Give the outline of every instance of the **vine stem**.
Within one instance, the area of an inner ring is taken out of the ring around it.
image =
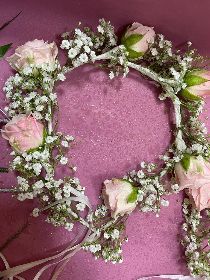
[[[129,66],[131,68],[136,70],[142,74],[142,75],[147,76],[147,77],[152,79],[152,80],[157,82],[163,85],[167,84],[171,86],[175,86],[176,84],[176,82],[175,81],[171,79],[167,79],[163,78],[160,76],[155,72],[147,68],[137,64],[130,62],[128,62],[127,66]]]
[[[123,46],[117,46],[107,52],[104,53],[100,55],[96,56],[95,60],[107,60],[112,58],[114,53],[122,47]]]
[[[11,192],[20,192],[18,190],[12,189],[8,188],[10,189],[2,188],[4,189],[0,189],[0,192],[6,193]]]
[[[186,145],[184,141],[182,136],[183,136],[181,128],[181,120],[182,122],[181,113],[181,103],[179,99],[174,91],[172,87],[167,84],[164,86],[163,84],[163,87],[172,101],[174,107],[175,117],[176,128],[177,130],[175,141],[176,146],[178,150],[182,152],[186,150]]]
[[[6,113],[1,109],[0,108],[0,112],[8,119],[6,120],[10,120]]]
[[[8,238],[0,248],[0,252],[1,252],[6,248],[7,248],[12,241],[18,238],[29,225],[29,220],[28,220],[21,226],[22,227],[18,229],[18,231]]]
[[[0,173],[8,173],[9,169],[5,167],[0,167]]]
[[[50,115],[50,120],[48,122],[48,132],[50,136],[53,130],[52,127],[52,108],[51,104],[49,104],[48,109],[48,111]]]

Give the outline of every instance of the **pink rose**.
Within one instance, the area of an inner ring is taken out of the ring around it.
[[[21,46],[20,46],[15,50],[15,54],[7,58],[8,62],[10,63],[11,67],[17,70],[20,70],[29,65],[32,64],[36,66],[39,66],[43,64],[47,64],[51,65],[55,63],[55,60],[57,56],[58,52],[57,46],[54,42],[49,44],[48,43],[43,41],[44,40],[39,40],[35,39],[34,41],[30,41]]]
[[[193,200],[197,209],[200,211],[207,208],[210,208],[210,163],[200,156],[198,157],[190,156],[187,161],[188,161],[187,165],[185,164],[183,169],[183,164],[178,162],[175,166],[175,174],[178,180],[180,188],[180,190],[187,189],[188,189],[188,193],[189,195]]]
[[[129,214],[130,213],[134,210],[136,206],[137,196],[137,192],[136,188],[134,188],[130,182],[120,179],[114,179],[110,180],[106,180],[104,183],[103,196],[105,204],[111,211],[112,218],[116,218],[117,215],[121,215],[121,216],[127,213]]]
[[[122,43],[126,48],[129,53],[129,57],[134,59],[138,58],[144,54],[148,49],[150,44],[154,42],[155,34],[155,33],[152,27],[148,27],[143,25],[139,23],[133,23],[131,27],[128,27],[126,32],[122,38]]]
[[[37,148],[43,143],[44,133],[44,128],[43,124],[37,121],[34,117],[22,114],[17,116],[16,116],[10,121],[5,125],[1,132],[3,138],[9,141],[10,145],[18,152],[23,152],[27,151],[31,149]]]
[[[187,85],[187,87],[183,90],[182,90],[181,94],[185,99],[192,100],[197,100],[201,99],[202,96],[206,95],[210,95],[210,71],[204,70],[195,70],[186,74],[184,81]]]

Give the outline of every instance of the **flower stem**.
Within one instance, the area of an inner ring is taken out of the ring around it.
[[[0,167],[0,173],[8,173],[9,169],[4,167]]]
[[[95,59],[96,60],[105,60],[110,59],[114,56],[113,55],[115,52],[116,51],[121,47],[119,46],[117,46],[107,52],[97,56]]]
[[[29,221],[27,220],[17,232],[8,238],[0,248],[0,252],[2,252],[13,240],[17,239],[20,235],[29,225]]]
[[[6,113],[1,109],[0,108],[0,112],[9,120],[10,120]]]
[[[49,114],[50,116],[50,120],[48,122],[48,132],[50,136],[51,134],[53,129],[52,128],[52,108],[51,104],[49,104],[48,109]]]
[[[143,75],[149,77],[147,78],[151,78],[152,80],[157,82],[161,84],[162,85],[167,84],[171,86],[175,85],[175,84],[174,80],[170,79],[166,79],[161,77],[155,72],[149,69],[138,64],[132,63],[133,62],[128,62],[127,66],[138,71],[139,72]]]
[[[8,188],[10,189],[0,189],[0,192],[6,193],[11,192],[17,192],[19,191],[14,189]]]

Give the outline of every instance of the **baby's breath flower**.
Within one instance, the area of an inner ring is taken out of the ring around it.
[[[59,73],[57,76],[58,80],[63,81],[65,81],[66,78],[64,74],[63,73]]]
[[[69,49],[70,45],[69,41],[67,40],[62,40],[61,46],[59,46],[63,49]]]
[[[38,217],[39,215],[39,209],[38,208],[34,208],[32,212],[32,216],[34,217]]]
[[[113,71],[110,71],[109,76],[110,79],[113,79],[115,76]]]
[[[69,135],[66,135],[65,137],[67,141],[73,141],[74,139],[74,137]]]
[[[60,162],[62,165],[66,165],[68,162],[68,158],[64,157],[63,156],[60,160]]]
[[[88,62],[88,58],[87,54],[83,53],[85,54],[81,54],[79,57],[79,59],[81,63],[85,63]]]
[[[73,59],[74,58],[75,58],[78,53],[76,49],[72,48],[70,50],[69,48],[68,54],[69,58]]]
[[[84,211],[84,210],[86,206],[86,205],[82,203],[78,203],[76,206],[77,210],[80,211]]]
[[[72,231],[74,225],[72,224],[74,223],[66,223],[65,225],[65,229],[69,231]]]
[[[68,147],[69,143],[68,145],[68,141],[62,141],[61,144],[63,147]]]

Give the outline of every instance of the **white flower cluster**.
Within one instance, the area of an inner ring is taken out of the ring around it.
[[[39,120],[43,119],[49,121],[51,113],[48,110],[48,104],[51,104],[53,106],[57,105],[57,98],[56,93],[53,93],[53,88],[55,80],[53,76],[55,72],[49,72],[42,70],[46,68],[41,69],[31,69],[34,71],[42,71],[38,77],[42,77],[41,81],[34,75],[29,76],[24,78],[21,73],[10,77],[5,84],[4,90],[6,94],[6,96],[10,101],[9,106],[4,108],[10,117],[12,117],[21,113],[28,114],[32,113],[35,118]],[[38,92],[37,89],[41,86],[42,90]],[[55,69],[52,70],[55,71]]]
[[[40,209],[36,208],[32,211],[32,216],[37,217],[41,211],[42,212],[48,209],[51,209],[47,217],[47,222],[51,223],[55,226],[62,226],[69,231],[73,230],[74,221],[79,221],[83,224],[83,219],[79,218],[79,213],[85,210],[86,205],[81,202],[72,200],[72,197],[74,197],[74,190],[79,191],[82,195],[84,192],[84,188],[81,187],[77,178],[70,179],[65,183],[62,179],[57,180],[53,179],[53,177],[43,180],[36,181],[31,187],[26,179],[18,177],[19,185],[18,191],[23,191],[18,194],[18,199],[22,201],[26,199],[31,199],[38,196],[41,200],[44,207]],[[84,224],[87,225],[87,223]]]
[[[94,255],[96,259],[99,258],[104,258],[105,262],[110,261],[113,263],[120,263],[123,261],[122,256],[122,243],[128,239],[124,235],[125,226],[124,221],[121,216],[116,219],[109,218],[110,213],[105,205],[99,205],[95,211],[91,213],[87,216],[87,220],[91,225],[92,236],[90,240],[83,245],[83,249],[89,251]]]
[[[105,262],[111,261],[113,264],[117,263],[121,263],[123,262],[121,245],[122,247],[122,242],[120,239],[120,234],[119,230],[115,229],[111,231],[113,232],[111,233],[107,233],[105,232],[102,237],[105,241],[101,243],[100,244],[100,240],[95,241],[87,243],[84,244],[82,248],[87,251],[90,251],[95,257],[97,260],[100,256],[101,257],[105,260]]]
[[[209,232],[207,228],[208,226],[205,221],[202,221],[202,217],[198,211],[192,208],[190,201],[187,199],[185,199],[183,205],[183,211],[185,222],[183,225],[183,229],[185,233],[185,236],[182,243],[185,247],[185,253],[188,263],[188,267],[192,276],[204,277],[204,279],[209,279],[210,275],[210,265],[209,267],[210,252],[208,248],[205,244],[209,242],[208,239],[208,232]],[[203,227],[203,232],[201,231]],[[201,224],[204,223],[204,226]],[[206,250],[203,249],[206,247]]]
[[[170,170],[173,170],[176,163],[180,162],[183,156],[183,153],[175,147],[173,150],[173,148],[169,148],[164,155],[159,156],[160,159],[164,161],[165,166],[162,169],[160,173],[160,177],[162,177],[167,174]]]
[[[110,261],[114,264],[118,263],[122,263],[123,262],[122,253],[122,248],[121,250],[122,243],[119,243],[119,247],[118,245],[117,247],[112,249],[108,247],[103,249],[102,252],[102,256],[105,261],[105,262]]]
[[[184,131],[185,131],[190,135],[189,140],[190,140],[190,144],[188,147],[187,152],[190,154],[203,155],[201,156],[208,157],[209,155],[209,150],[210,146],[207,137],[206,139],[207,129],[204,123],[199,120],[201,119],[198,118],[203,107],[203,102],[199,101],[199,103],[193,108],[198,110],[194,110],[190,117],[188,121],[188,126],[186,126]],[[191,110],[191,108],[188,109]]]
[[[53,174],[53,166],[49,164],[50,158],[50,154],[48,149],[42,149],[41,147],[36,150],[29,153],[25,152],[21,154],[13,152],[14,156],[14,158],[11,164],[12,168],[15,170],[20,171],[32,176],[32,175],[39,176],[41,172],[43,167],[45,166],[45,169],[48,174]]]
[[[114,229],[114,230],[107,232],[105,230],[104,234],[104,238],[107,239],[111,238],[112,239],[118,239],[120,235],[120,233],[118,229]]]
[[[99,244],[93,244],[85,246],[84,247],[85,250],[89,250],[91,253],[95,253],[101,250],[101,245]]]
[[[106,44],[105,48],[111,48],[117,45],[117,38],[115,34],[114,28],[110,23],[109,21],[105,21],[104,19],[100,19],[99,22],[99,24],[97,28],[99,35],[98,44],[96,47],[99,48],[105,44]]]
[[[112,79],[115,77],[122,75],[124,77],[126,77],[129,72],[127,53],[126,48],[122,45],[115,49],[109,53],[110,57],[110,61],[108,65],[108,68],[112,69],[109,74],[109,78]]]
[[[191,66],[195,55],[194,50],[190,50],[182,55],[179,51],[174,51],[171,41],[166,40],[162,34],[158,34],[153,44],[150,45],[149,50],[145,56],[145,60],[146,60],[148,64],[148,68],[155,72],[162,78],[165,78],[173,80],[173,89],[176,94],[183,88],[187,87],[186,86],[183,81],[183,79],[187,71]],[[164,99],[164,94],[159,97]]]
[[[169,204],[167,200],[161,198],[162,196],[167,194],[163,184],[161,182],[161,177],[157,174],[153,173],[153,171],[156,167],[156,165],[154,164],[147,164],[143,162],[142,161],[141,166],[144,169],[141,169],[137,171],[134,170],[129,173],[128,176],[125,176],[125,179],[131,181],[134,185],[138,187],[138,204],[140,211],[145,212],[150,212],[152,211],[158,213],[160,209],[161,206],[168,206]]]
[[[104,205],[99,206],[95,211],[94,214],[96,217],[105,217],[107,213],[107,209],[108,210],[106,206]]]
[[[99,26],[97,27],[98,33],[95,33],[88,28],[84,28],[84,30],[77,28],[74,30],[74,34],[73,38],[69,37],[69,33],[65,34],[60,47],[68,51],[68,57],[73,67],[77,67],[83,64],[90,62],[94,62],[96,58],[96,52],[101,51],[102,53],[103,48],[107,49],[116,45],[116,38],[113,27],[109,23],[104,20],[100,20]]]
[[[27,199],[32,199],[36,197],[42,193],[44,186],[44,184],[42,180],[37,181],[37,182],[32,185],[30,185],[29,181],[22,177],[18,176],[17,178],[18,182],[18,189],[17,189],[19,193],[18,192],[17,198],[18,200],[23,201]]]
[[[73,223],[76,221],[84,222],[78,213],[85,211],[86,204],[79,200],[72,199],[72,189],[84,196],[84,189],[80,184],[78,178],[73,178],[65,177],[65,181],[61,179],[57,180],[54,177],[55,166],[59,163],[66,166],[68,159],[65,155],[66,150],[75,137],[69,135],[65,136],[61,133],[52,131],[48,132],[49,123],[52,128],[52,113],[53,107],[57,105],[57,95],[53,91],[54,84],[56,80],[64,80],[65,78],[57,62],[55,66],[49,67],[45,65],[36,68],[32,65],[25,68],[18,74],[9,78],[6,83],[4,88],[7,98],[11,101],[7,111],[9,116],[17,115],[21,113],[26,114],[31,114],[37,119],[41,120],[46,126],[44,133],[43,145],[34,150],[30,150],[26,152],[20,153],[14,151],[11,153],[14,157],[11,165],[13,169],[19,172],[17,190],[17,199],[21,201],[28,199],[38,198],[43,207],[34,209],[32,215],[36,217],[43,211],[47,211],[47,221],[56,226],[64,226],[67,230],[71,231],[73,227]],[[56,156],[52,155],[56,148]],[[73,170],[77,170],[74,166]]]
[[[77,67],[88,62],[89,61],[94,61],[94,60],[96,56],[95,51],[92,50],[93,46],[93,43],[91,38],[82,31],[79,29],[75,29],[74,39],[69,39],[67,38],[63,40],[61,44],[61,48],[64,49],[68,50],[68,57],[71,61],[73,66]]]

